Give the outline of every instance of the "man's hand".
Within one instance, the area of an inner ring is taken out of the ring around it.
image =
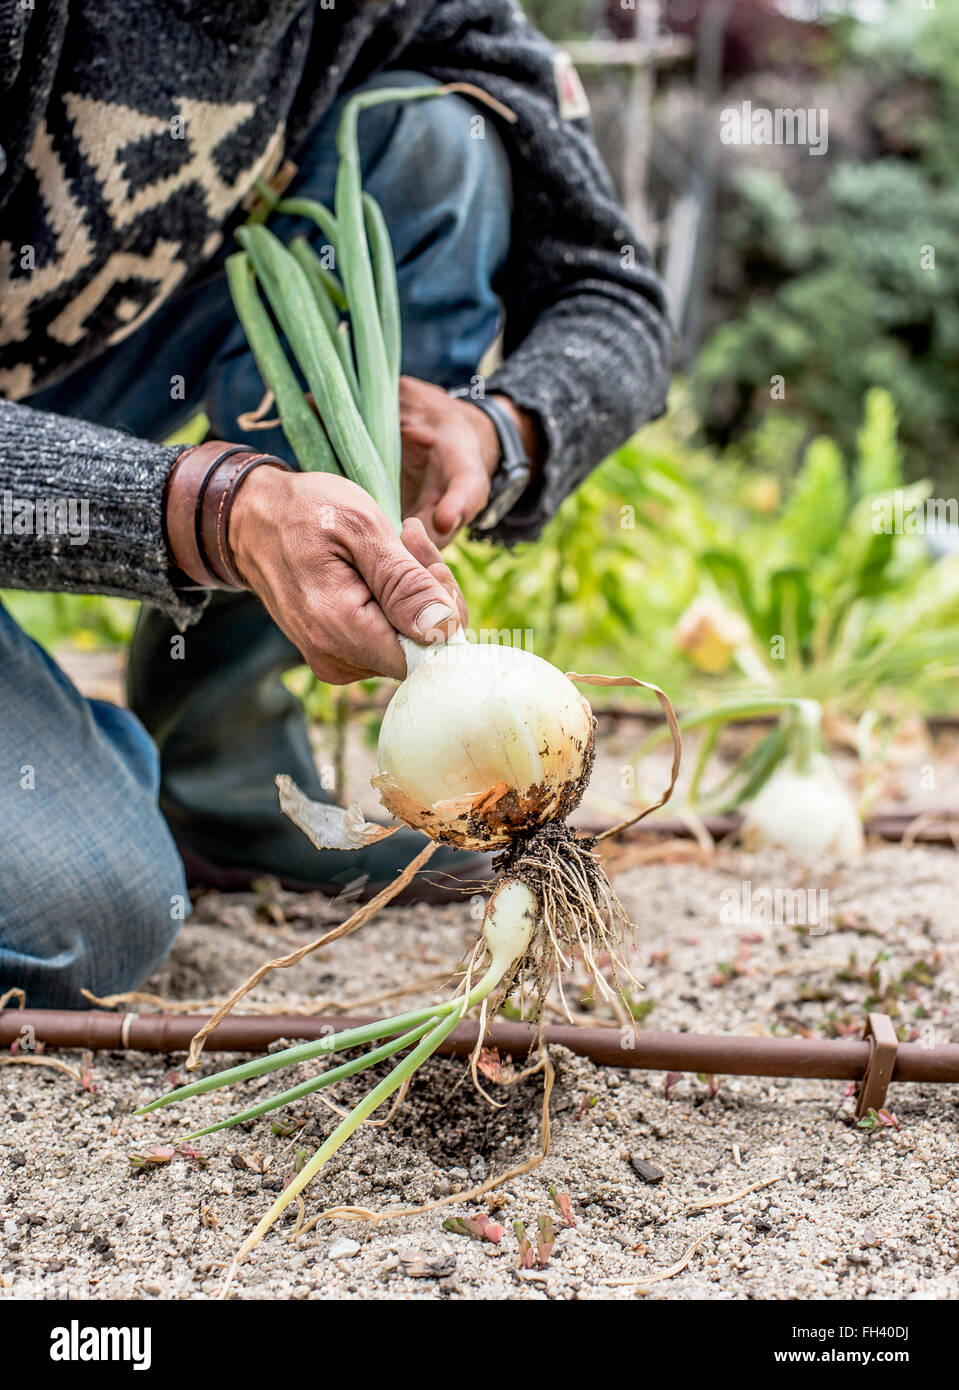
[[[255,468],[238,492],[230,515],[229,540],[236,568],[320,679],[340,685],[376,674],[404,678],[407,666],[395,632],[423,641],[450,635],[468,616],[454,578],[418,521],[407,521],[400,539],[377,504],[360,488],[344,478],[321,473],[299,474],[268,467]]]
[[[491,419],[466,398],[453,398],[437,386],[409,377],[400,377],[400,417],[402,441],[402,503],[404,516],[418,517],[436,546],[443,547],[485,508],[500,455],[499,441]],[[534,466],[539,452],[538,431],[533,421],[504,396],[496,397],[514,416]]]

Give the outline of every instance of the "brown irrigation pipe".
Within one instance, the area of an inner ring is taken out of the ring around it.
[[[611,1027],[552,1026],[544,1029],[545,1042],[562,1046],[601,1065],[665,1071],[862,1081],[871,1071],[883,1073],[881,1085],[870,1090],[870,1104],[881,1105],[887,1082],[959,1083],[959,1043],[931,1047],[910,1043],[896,1045],[891,1023],[881,1015],[869,1015],[873,1038],[832,1040],[632,1031]],[[22,1039],[55,1047],[171,1053],[188,1050],[191,1039],[209,1016],[8,1009],[0,1011],[0,1046],[8,1047]],[[371,1022],[369,1018],[236,1014],[228,1016],[206,1041],[209,1052],[260,1052],[279,1039],[313,1040]],[[487,1031],[487,1045],[511,1056],[526,1056],[534,1044],[536,1031],[526,1025],[497,1021]],[[467,1020],[438,1049],[442,1055],[467,1056],[476,1044],[478,1023]]]

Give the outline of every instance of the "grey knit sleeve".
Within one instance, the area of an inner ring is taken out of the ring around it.
[[[171,582],[170,562],[163,531],[163,492],[166,478],[180,449],[155,445],[114,430],[0,400],[0,587],[108,594],[152,602],[183,625],[198,617],[209,595],[205,590],[177,587]]]
[[[502,391],[539,419],[547,448],[545,471],[533,501],[527,496],[491,535],[505,541],[533,539],[564,498],[606,455],[646,421],[664,412],[671,365],[672,339],[663,287],[637,234],[629,226],[584,120],[566,120],[559,114],[553,47],[527,23],[513,0],[460,0],[438,4],[399,61],[440,80],[473,82],[511,108],[517,121],[498,125],[511,161],[514,203],[511,252],[499,291],[506,307],[505,364],[485,383],[488,391]]]

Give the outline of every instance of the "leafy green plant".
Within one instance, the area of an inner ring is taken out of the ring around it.
[[[122,646],[130,639],[136,619],[137,605],[133,602],[112,597],[59,593],[36,593],[18,590],[0,592],[0,599],[16,621],[27,630],[32,637],[48,650],[67,643],[79,651]]]
[[[723,725],[776,714],[776,723],[710,794],[726,809],[752,799],[788,758],[804,767],[815,750],[824,711],[857,715],[872,707],[894,715],[907,705],[905,695],[946,687],[959,669],[959,555],[933,562],[922,537],[883,529],[883,512],[926,499],[928,484],[905,485],[893,404],[887,392],[876,389],[867,394],[856,456],[848,472],[836,444],[824,437],[810,443],[790,492],[774,518],[741,528],[738,535],[702,552],[703,587],[719,606],[720,615],[734,615],[739,624],[726,629],[743,635],[729,638],[729,664],[748,677],[748,689],[733,691],[725,678],[714,700],[680,720],[683,729],[705,729],[689,794],[693,801]],[[702,633],[697,630],[693,656],[701,649]],[[658,736],[641,746],[636,761]]]

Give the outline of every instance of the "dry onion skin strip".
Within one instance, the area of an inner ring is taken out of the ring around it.
[[[595,721],[589,703],[572,683],[643,686],[657,695],[673,739],[674,755],[668,786],[660,799],[606,834],[615,833],[667,801],[676,782],[682,742],[671,704],[661,690],[631,677],[568,676],[526,649],[468,642],[461,631],[444,643],[426,647],[400,636],[408,671],[382,719],[375,786],[384,805],[398,820],[456,848],[496,851],[494,883],[479,937],[466,961],[465,977],[452,999],[276,1053],[182,1086],[140,1110],[140,1114],[283,1068],[375,1043],[370,1050],[194,1134],[208,1133],[251,1120],[401,1053],[390,1072],[350,1111],[285,1189],[240,1248],[235,1263],[244,1259],[361,1123],[404,1086],[472,1008],[482,1006],[482,1020],[492,1016],[515,984],[533,985],[539,1015],[551,985],[580,956],[602,995],[616,1002],[631,977],[624,952],[632,928],[594,850],[598,837],[580,834],[566,824],[588,785],[595,747]],[[513,114],[475,89],[457,84],[446,88],[394,89],[359,95],[346,103],[337,141],[340,160],[334,212],[302,199],[275,203],[276,210],[311,216],[337,252],[339,279],[322,280],[308,247],[288,251],[266,227],[251,225],[238,234],[245,253],[231,262],[231,288],[262,374],[301,466],[339,470],[367,490],[396,525],[400,525],[397,376],[400,344],[392,253],[382,216],[360,186],[356,119],[369,104],[465,91],[509,120]],[[390,831],[366,823],[359,809],[310,802],[288,778],[277,778],[282,808],[320,850],[358,848]],[[258,291],[262,292],[313,395],[321,443],[290,384],[296,378]],[[350,323],[339,322],[341,289]],[[190,1055],[195,1063],[203,1037],[199,1034]],[[222,1017],[249,982],[217,1014]]]

